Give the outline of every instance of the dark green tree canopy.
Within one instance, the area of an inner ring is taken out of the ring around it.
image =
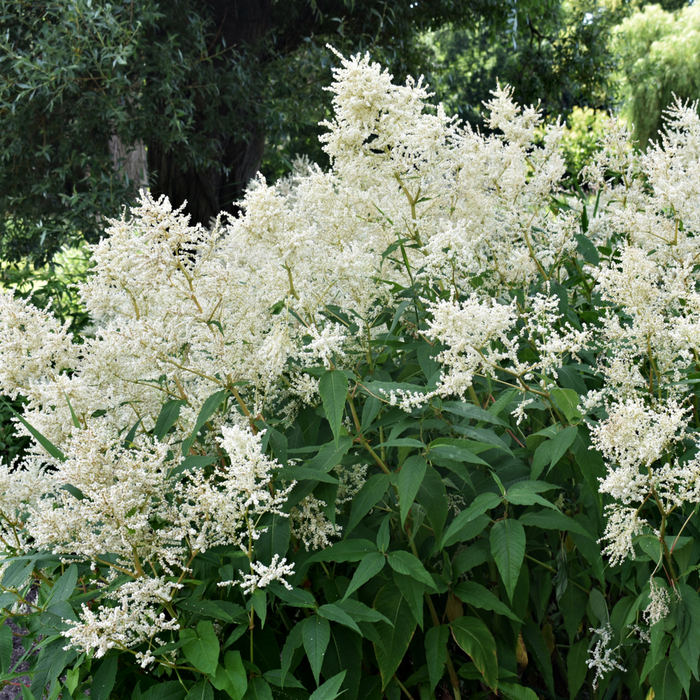
[[[512,5],[494,0],[425,0],[389,3],[384,0],[156,0],[108,2],[101,0],[7,0],[0,9],[0,207],[0,257],[47,260],[70,238],[98,239],[106,218],[116,216],[146,180],[154,195],[166,194],[176,206],[187,200],[192,220],[206,224],[221,210],[233,211],[248,181],[260,169],[273,178],[287,170],[290,157],[301,151],[319,159],[318,122],[326,117],[330,97],[321,87],[329,81],[332,56],[325,46],[328,41],[345,53],[368,49],[397,75],[427,73],[435,59],[423,40],[425,32],[447,26],[472,33],[456,36],[445,52],[460,53],[460,60],[507,67],[503,79],[515,83],[519,101],[546,94],[546,108],[559,109],[589,94],[588,102],[602,100],[599,24],[580,24],[574,34],[565,36],[562,11],[557,0],[530,0]],[[573,71],[579,77],[570,96],[564,86]],[[479,50],[491,57],[483,61]]]

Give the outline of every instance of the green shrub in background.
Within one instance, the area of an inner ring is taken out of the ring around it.
[[[567,129],[562,140],[562,151],[565,159],[567,171],[572,177],[576,177],[593,158],[598,149],[606,127],[607,115],[602,111],[589,108],[574,107],[567,120]]]
[[[4,552],[0,607],[25,628],[30,681],[23,698],[133,698],[137,700],[310,700],[453,697],[560,698],[693,698],[700,684],[700,549],[697,387],[700,316],[697,219],[700,120],[694,111],[675,106],[663,146],[638,157],[623,126],[609,121],[583,181],[596,194],[591,207],[562,192],[564,127],[548,126],[538,147],[538,112],[517,106],[506,88],[492,96],[488,137],[461,128],[441,111],[425,110],[426,90],[412,81],[397,87],[380,67],[359,56],[342,62],[333,86],[335,113],[323,141],[333,166],[327,173],[302,164],[290,179],[270,187],[260,177],[248,190],[241,215],[206,230],[147,194],[92,252],[93,267],[80,295],[95,322],[94,337],[77,344],[61,322],[12,293],[0,297],[0,387],[10,397],[26,396],[20,422],[34,446],[18,469],[1,468],[0,529]],[[0,657],[5,682],[21,675],[9,668],[12,632],[1,626]]]

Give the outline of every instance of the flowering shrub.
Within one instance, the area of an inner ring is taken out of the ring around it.
[[[66,324],[10,293],[0,297],[0,393],[27,398],[18,426],[34,441],[22,463],[2,465],[0,510],[3,551],[0,605],[22,628],[31,681],[24,697],[159,700],[308,700],[417,697],[633,697],[678,698],[698,692],[700,645],[700,546],[697,382],[700,370],[700,295],[697,290],[700,220],[700,121],[694,108],[674,106],[663,142],[640,157],[620,124],[607,122],[599,150],[582,174],[590,202],[563,193],[562,125],[541,126],[537,110],[517,107],[507,89],[498,90],[488,105],[493,136],[483,137],[428,106],[421,81],[397,86],[382,68],[359,56],[342,62],[332,86],[336,110],[323,141],[333,165],[327,173],[301,161],[292,177],[271,187],[259,178],[247,192],[240,217],[219,220],[210,230],[189,226],[186,215],[147,195],[92,249],[93,268],[79,293],[94,322],[94,335],[76,343]],[[6,682],[24,674],[9,667],[12,633],[0,627],[0,660]]]

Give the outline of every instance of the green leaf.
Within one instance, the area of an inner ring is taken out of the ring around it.
[[[399,473],[398,484],[398,492],[399,496],[401,524],[403,525],[419,490],[427,469],[427,462],[423,456],[414,455],[408,458],[403,464]]]
[[[175,467],[171,470],[170,475],[174,477],[185,472],[195,469],[211,465],[218,461],[219,457],[215,455],[188,455]]]
[[[455,595],[462,601],[480,609],[489,610],[505,616],[516,622],[522,622],[522,620],[516,615],[500,600],[490,591],[482,585],[472,581],[467,581],[458,584],[454,590]]]
[[[222,390],[213,394],[207,398],[201,408],[193,430],[190,437],[183,441],[182,450],[182,455],[186,457],[188,454],[192,445],[196,439],[201,429],[218,408],[228,395],[227,390]]]
[[[304,562],[304,567],[307,567],[311,563],[332,561],[339,562],[353,562],[361,560],[368,553],[378,551],[376,544],[365,539],[351,539],[337,542],[329,547],[319,551]]]
[[[609,614],[606,601],[604,595],[597,589],[593,588],[590,593],[589,598],[589,602],[592,610],[598,619],[602,627],[609,622]]]
[[[9,671],[11,665],[13,648],[13,638],[12,629],[6,624],[2,624],[0,627],[0,672],[5,673]]]
[[[575,233],[574,237],[577,242],[577,251],[586,261],[595,266],[600,265],[600,257],[597,249],[594,243],[586,236],[580,233]],[[584,206],[583,213],[586,213]]]
[[[449,401],[442,404],[442,410],[446,411],[450,413],[482,422],[486,422],[504,427],[509,429],[510,425],[492,413],[473,404],[463,402]]]
[[[337,442],[328,443],[322,446],[315,457],[306,463],[307,468],[317,471],[327,473],[340,464],[341,459],[346,455],[352,445],[353,438],[345,436],[340,438]]]
[[[51,590],[50,594],[47,599],[46,606],[50,601],[54,604],[62,601],[69,600],[75,590],[78,578],[78,568],[75,564],[71,564],[65,571],[54,585]]]
[[[650,672],[649,679],[651,686],[654,691],[655,698],[659,698],[659,700],[680,700],[682,689],[681,682],[676,674],[669,658],[664,656]]]
[[[588,667],[586,662],[589,657],[588,648],[588,639],[583,639],[571,647],[567,656],[568,685],[570,700],[575,700],[586,678]]]
[[[568,422],[571,423],[575,420],[579,420],[582,416],[577,407],[580,400],[576,391],[569,389],[554,388],[549,393],[564,414]]]
[[[695,672],[698,667],[698,661],[700,654],[700,600],[694,588],[691,587],[684,583],[677,583],[676,588],[681,597],[686,614],[691,620],[686,637],[682,642],[680,646],[680,650],[689,667]]]
[[[350,615],[345,611],[336,605],[332,604],[324,604],[317,609],[317,613],[326,619],[340,623],[354,630],[359,634],[363,634],[360,629]]]
[[[107,700],[115,685],[118,661],[118,655],[106,657],[102,660],[93,676],[93,680],[90,687],[91,693],[90,697],[96,700]]]
[[[141,700],[183,700],[186,694],[186,690],[179,681],[162,681],[151,687],[141,695]]]
[[[313,615],[305,620],[302,627],[302,640],[313,675],[318,686],[320,679],[320,674],[324,656],[330,640],[330,626],[327,620],[319,615]]]
[[[386,492],[390,485],[390,479],[389,475],[384,473],[371,476],[362,487],[353,500],[352,508],[349,521],[344,532],[345,538],[363,518],[373,508]]]
[[[498,684],[498,664],[496,643],[491,632],[481,620],[471,617],[461,617],[450,624],[455,641],[462,650],[469,655],[477,668],[484,678],[487,685],[495,691]]]
[[[425,649],[431,690],[433,692],[443,675],[447,656],[447,644],[449,637],[449,627],[445,625],[433,626],[428,630],[425,636]]]
[[[270,671],[266,671],[263,675],[264,679],[268,681],[272,685],[282,688],[286,686],[292,688],[297,688],[305,691],[304,685],[288,672],[284,678],[282,677],[281,669],[275,669]]]
[[[357,568],[348,588],[344,596],[345,599],[361,586],[379,573],[383,569],[386,559],[385,555],[379,552],[371,552],[364,557]]]
[[[244,696],[243,700],[273,700],[272,692],[269,684],[262,677],[254,677],[249,680],[247,691]]]
[[[276,478],[283,479],[287,481],[300,481],[305,480],[312,481],[316,481],[333,484],[338,484],[339,480],[331,475],[308,467],[303,465],[295,465],[288,468],[281,469],[275,472]]]
[[[409,552],[403,551],[397,551],[393,552],[389,552],[387,556],[390,567],[399,573],[409,576],[427,586],[435,591],[435,584],[432,578],[418,558]]]
[[[242,662],[240,651],[230,651],[225,654],[223,665],[219,664],[214,675],[210,679],[213,686],[218,690],[225,691],[234,700],[241,700],[246,693],[248,685],[247,674]]]
[[[375,622],[382,621],[390,625],[389,620],[379,612],[369,607],[363,603],[354,599],[346,598],[334,604],[339,607],[347,613],[352,618],[357,622]]]
[[[162,440],[179,418],[180,409],[188,403],[183,400],[171,400],[164,404],[158,417],[153,432],[154,436],[158,441]]]
[[[288,442],[286,437],[281,433],[273,428],[268,426],[266,429],[266,434],[269,435],[269,443],[278,462],[286,467],[288,462]]]
[[[429,452],[427,456],[429,460],[432,455],[441,456],[458,462],[462,462],[487,466],[486,462],[469,449],[470,442],[466,440],[462,440],[450,438],[438,438],[431,443]]]
[[[288,605],[296,607],[315,609],[317,604],[314,595],[308,590],[300,588],[293,588],[291,591],[284,586],[277,584],[268,584],[267,590],[272,592],[281,600]]]
[[[189,691],[186,696],[185,700],[214,700],[214,695],[211,684],[207,681],[203,680],[196,683]]]
[[[459,513],[449,526],[443,538],[443,547],[446,547],[458,541],[460,537],[460,532],[465,525],[487,511],[498,506],[501,502],[501,496],[493,493],[483,493],[476,497],[470,506]]]
[[[219,643],[211,621],[202,619],[197,625],[196,630],[184,629],[180,630],[180,639],[185,640],[182,650],[186,658],[195,668],[203,673],[210,675],[215,673],[218,665]]]
[[[441,548],[442,544],[443,531],[448,513],[448,504],[446,496],[446,489],[442,478],[436,469],[430,466],[426,469],[417,497],[417,501],[425,509],[427,517],[435,535],[438,547]]]
[[[541,528],[575,533],[589,539],[593,539],[589,532],[580,524],[573,519],[568,517],[559,511],[547,510],[549,511],[542,511],[526,513],[517,519],[524,526],[532,526]]]
[[[81,426],[73,407],[67,394],[64,391],[64,395],[69,408],[72,420],[73,426],[78,429],[81,429]]]
[[[325,682],[312,693],[309,700],[334,700],[341,694],[339,691],[346,674],[345,669]]]
[[[0,398],[0,400],[25,427],[50,456],[61,461],[65,461],[65,456],[62,451],[27,422],[24,417],[20,414],[8,403],[4,399]]]
[[[510,518],[497,521],[492,528],[490,534],[491,551],[510,599],[513,600],[513,594],[517,583],[525,553],[526,538],[523,526],[516,520]]]
[[[244,607],[224,601],[206,600],[200,600],[189,598],[185,598],[176,600],[176,605],[178,609],[182,609],[208,618],[220,620],[227,622],[234,622],[236,618],[245,612]]]
[[[376,446],[379,448],[386,447],[411,447],[419,449],[425,449],[425,444],[417,439],[411,438],[393,438]]]
[[[527,647],[533,655],[537,666],[545,680],[547,687],[553,695],[555,694],[552,663],[550,654],[540,628],[531,620],[526,620],[521,629]]]
[[[523,686],[511,683],[499,682],[498,689],[500,694],[509,700],[538,700],[538,696],[531,688],[527,688]]]
[[[288,634],[281,655],[281,666],[282,678],[285,678],[290,668],[294,653],[303,643],[302,636],[304,624],[307,620],[303,620],[295,625]]]
[[[576,438],[578,433],[577,428],[570,426],[558,432],[552,440],[551,443],[551,448],[550,467],[553,467],[561,458],[571,446]]]
[[[340,432],[348,391],[348,379],[344,372],[337,370],[329,370],[320,378],[319,385],[319,391],[325,412],[334,436],[337,442],[341,436]]]
[[[405,655],[416,627],[416,622],[410,608],[401,591],[394,583],[390,582],[379,591],[374,602],[374,608],[389,620],[390,624],[379,622],[375,624],[382,644],[374,644],[375,653],[381,676],[383,690],[389,684]]]
[[[520,505],[528,505],[539,504],[551,509],[557,510],[554,505],[540,496],[539,494],[559,487],[539,481],[520,481],[510,486],[507,491],[504,497],[506,501],[513,504]]]

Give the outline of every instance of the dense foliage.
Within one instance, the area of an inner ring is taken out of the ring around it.
[[[0,607],[22,626],[31,682],[23,697],[159,700],[317,700],[416,697],[598,698],[695,697],[700,671],[698,385],[700,298],[698,287],[700,121],[695,111],[675,106],[662,145],[636,156],[627,131],[611,119],[604,126],[599,151],[581,176],[593,199],[583,201],[563,192],[562,125],[544,128],[536,109],[518,107],[505,87],[489,102],[489,136],[461,127],[440,110],[426,108],[427,92],[412,80],[398,87],[380,67],[359,56],[343,62],[332,88],[335,110],[322,141],[333,166],[326,172],[301,162],[293,176],[272,186],[259,177],[248,190],[241,213],[207,229],[193,225],[166,200],[144,196],[91,251],[94,265],[80,295],[95,324],[94,336],[77,343],[67,325],[10,292],[0,297],[0,391],[28,399],[17,421],[34,445],[23,461],[0,469],[0,535],[4,547]],[[0,627],[0,662],[7,682],[23,674],[9,668],[12,634],[7,624]]]
[[[672,12],[666,11],[655,3],[632,15],[621,24],[616,33],[616,51],[619,56],[619,70],[623,80],[621,88],[625,116],[635,126],[635,137],[644,148],[649,140],[658,140],[663,123],[663,112],[673,99],[700,100],[700,6],[694,4]]]

